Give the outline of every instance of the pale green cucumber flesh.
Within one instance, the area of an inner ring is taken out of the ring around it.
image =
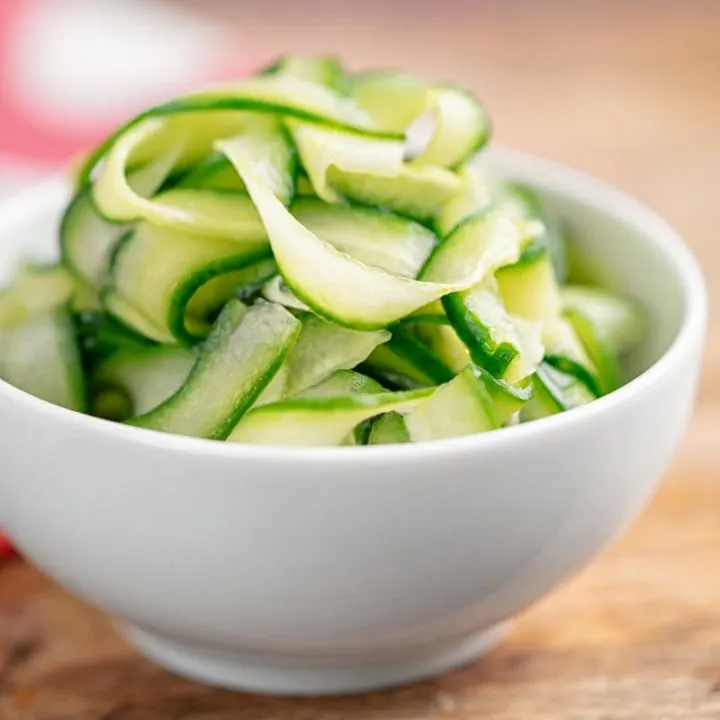
[[[417,405],[404,419],[413,442],[421,442],[465,435],[488,431],[500,427],[500,422],[494,409],[492,400],[484,384],[471,369],[467,368],[451,381],[435,390],[431,396]]]
[[[367,444],[371,445],[394,444],[401,444],[411,442],[410,436],[405,423],[403,416],[398,413],[391,412],[380,416],[373,421],[370,431]]]
[[[10,328],[0,331],[0,377],[8,383],[45,401],[73,410],[83,412],[86,406],[85,384],[80,355],[72,319],[66,307],[62,306],[48,311],[36,313]]]
[[[248,309],[239,300],[232,300],[224,308],[205,344],[201,348],[199,358],[184,385],[172,396],[153,411],[129,421],[131,425],[173,433],[215,439],[225,439],[275,375],[296,340],[300,330],[300,322],[280,306],[260,301]]]
[[[367,264],[397,275],[415,278],[438,242],[436,236],[427,228],[406,218],[369,208],[351,208],[327,205],[319,200],[304,198],[296,201],[291,207],[292,215],[313,233],[336,248]]]

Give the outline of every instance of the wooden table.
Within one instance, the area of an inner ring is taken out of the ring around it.
[[[720,718],[720,472],[720,326],[713,324],[699,409],[680,456],[653,504],[628,534],[586,571],[523,615],[509,639],[480,662],[435,681],[392,692],[350,699],[287,701],[219,692],[172,677],[145,662],[122,643],[105,618],[90,610],[17,561],[0,568],[0,720],[320,720],[481,718],[491,720],[711,720]],[[495,116],[498,141],[562,159],[621,185],[665,214],[683,232],[700,257],[712,286],[720,286],[720,200],[720,2],[640,3],[585,2],[474,2],[467,0],[400,2],[366,0],[350,10],[337,0],[225,3],[196,0],[235,21],[240,44],[271,54],[287,49],[339,51],[356,65],[401,65],[462,81],[482,94]]]

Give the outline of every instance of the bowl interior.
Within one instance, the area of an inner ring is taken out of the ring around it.
[[[503,149],[494,149],[482,155],[480,161],[496,174],[532,186],[550,203],[567,225],[574,254],[599,284],[638,299],[649,315],[649,327],[643,341],[626,361],[626,371],[629,377],[636,376],[656,362],[670,346],[680,330],[687,310],[687,300],[682,275],[677,266],[677,244],[672,237],[673,233],[662,220],[635,201],[601,182],[550,161]],[[58,230],[63,208],[69,197],[69,187],[60,177],[14,200],[6,202],[0,213],[0,286],[9,281],[19,264],[26,261],[52,262],[58,255]]]

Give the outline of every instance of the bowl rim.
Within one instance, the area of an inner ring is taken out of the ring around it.
[[[0,393],[26,405],[29,410],[46,415],[62,423],[71,423],[79,430],[110,437],[118,441],[170,451],[241,460],[284,461],[348,461],[374,464],[410,459],[421,460],[440,455],[495,449],[529,440],[540,441],[548,434],[560,433],[569,426],[590,422],[599,414],[621,411],[663,378],[680,359],[687,349],[697,344],[702,346],[707,323],[708,303],[706,285],[698,262],[680,235],[660,216],[644,204],[609,183],[556,161],[519,151],[496,147],[483,153],[482,158],[502,173],[530,183],[615,217],[638,228],[671,263],[681,289],[684,308],[681,326],[665,352],[647,369],[617,390],[581,407],[532,422],[504,428],[499,431],[418,443],[353,447],[305,447],[274,445],[246,445],[177,435],[119,424],[60,407],[35,397],[0,380]],[[67,193],[67,179],[55,177],[15,197],[0,202],[0,230],[58,203]]]

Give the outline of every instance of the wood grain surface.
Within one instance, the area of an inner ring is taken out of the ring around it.
[[[699,409],[680,455],[656,500],[622,540],[582,573],[523,615],[508,640],[479,662],[437,680],[396,691],[354,698],[294,701],[220,692],[172,677],[139,658],[121,641],[107,620],[70,597],[19,561],[0,566],[0,720],[438,720],[442,718],[507,720],[720,720],[720,328],[713,318]],[[238,42],[267,57],[286,50],[338,52],[357,66],[395,65],[454,79],[479,91],[493,112],[497,141],[557,158],[616,183],[656,208],[681,230],[702,261],[710,286],[713,309],[720,303],[720,244],[716,236],[720,221],[720,2],[584,2],[431,0],[344,3],[338,0],[216,2],[196,0],[195,5],[225,18],[235,26]]]

